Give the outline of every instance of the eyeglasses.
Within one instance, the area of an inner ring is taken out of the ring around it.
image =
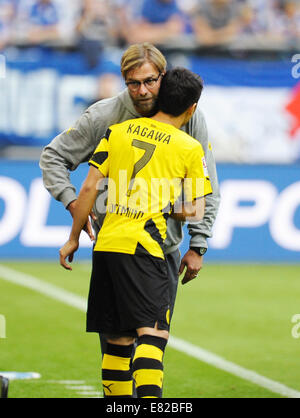
[[[143,81],[133,80],[135,81],[129,81],[125,83],[126,85],[129,89],[130,90],[134,92],[134,91],[138,91],[141,86],[141,85],[145,85],[146,87],[151,89],[152,88],[154,87],[161,76],[162,74],[160,73],[157,78],[149,78]]]

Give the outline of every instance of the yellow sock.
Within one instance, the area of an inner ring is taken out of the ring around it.
[[[163,359],[165,347],[167,343],[167,339],[148,335],[144,335],[138,338],[138,343],[133,361],[133,377],[135,381],[137,392],[137,398],[143,398],[147,397],[162,398],[163,374]]]
[[[102,361],[102,382],[104,393],[104,397],[111,397],[132,398],[133,384],[131,369],[131,358],[133,347],[133,345],[128,346],[124,346],[108,343]]]

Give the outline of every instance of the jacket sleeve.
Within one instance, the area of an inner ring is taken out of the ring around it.
[[[197,109],[193,117],[189,123],[189,134],[199,141],[203,147],[208,171],[213,193],[207,196],[206,197],[206,203],[204,217],[199,223],[193,224],[188,224],[188,230],[191,237],[190,242],[190,246],[197,247],[207,247],[207,238],[212,237],[212,229],[218,212],[220,201],[220,195],[215,160],[213,154],[211,145],[208,139],[207,127],[206,124],[205,119],[201,111]],[[200,160],[198,164],[202,164]]]
[[[53,139],[49,145],[44,148],[40,158],[40,167],[42,171],[44,186],[55,199],[61,201],[66,208],[72,201],[76,199],[76,191],[70,180],[70,171],[75,170],[80,163],[88,161],[94,150],[97,144],[97,140],[95,130],[91,121],[89,110],[87,110],[74,125]]]

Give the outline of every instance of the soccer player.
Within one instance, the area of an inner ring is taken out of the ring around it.
[[[156,47],[148,43],[131,45],[124,53],[121,62],[121,69],[127,88],[118,95],[109,99],[99,101],[90,107],[86,111],[74,125],[59,135],[43,150],[40,161],[40,166],[42,170],[44,185],[54,198],[62,202],[69,212],[73,213],[77,203],[77,198],[75,188],[70,181],[69,171],[75,170],[80,164],[89,160],[97,146],[99,139],[104,136],[108,126],[134,118],[151,115],[155,107],[162,77],[166,69],[167,64],[164,56]],[[171,314],[174,306],[178,282],[178,271],[183,272],[187,268],[182,282],[187,282],[195,278],[203,265],[203,255],[207,249],[207,240],[212,234],[212,229],[218,210],[220,197],[215,163],[212,151],[209,144],[205,119],[198,106],[192,118],[182,129],[202,144],[213,191],[206,199],[205,213],[202,221],[188,225],[190,237],[190,248],[182,259],[178,248],[182,239],[182,223],[169,217],[167,225],[167,237],[164,243],[164,251],[166,256],[171,296]],[[98,211],[100,194],[93,209],[93,225],[96,236],[101,227],[103,220],[103,215]],[[93,240],[94,234],[88,220],[85,229]]]
[[[89,172],[80,192],[73,216],[73,225],[69,239],[60,251],[60,264],[67,269],[72,269],[65,259],[72,261],[79,244],[79,237],[96,199],[100,182],[109,177],[107,211],[103,225],[98,235],[93,254],[93,266],[88,303],[87,322],[87,331],[106,335],[107,345],[102,362],[102,380],[105,396],[131,397],[134,377],[138,397],[162,397],[163,357],[169,334],[171,301],[168,280],[168,272],[163,247],[166,236],[168,217],[172,216],[180,220],[190,219],[198,221],[204,216],[205,196],[212,193],[203,150],[199,142],[179,129],[189,121],[195,111],[203,86],[201,78],[186,69],[177,68],[167,72],[162,78],[158,102],[158,112],[151,118],[132,119],[109,127],[89,162],[90,166]],[[177,203],[183,189],[185,200],[176,212]],[[131,369],[131,355],[136,335],[137,345]],[[160,181],[168,185],[168,193],[160,191]]]

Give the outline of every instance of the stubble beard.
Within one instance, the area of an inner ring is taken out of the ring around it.
[[[156,96],[152,96],[146,102],[140,101],[144,99],[138,98],[140,99],[132,99],[134,104],[135,108],[140,115],[146,117],[152,116],[155,112],[157,98]]]

